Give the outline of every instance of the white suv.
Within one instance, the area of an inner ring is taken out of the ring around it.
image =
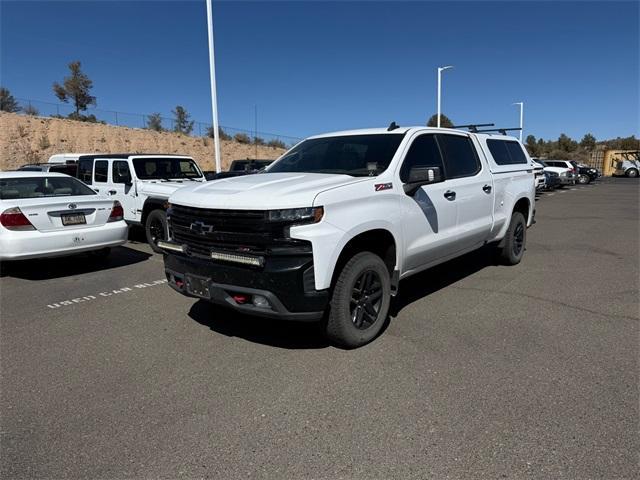
[[[325,320],[326,335],[336,343],[349,347],[360,346],[377,336],[388,314],[391,297],[397,293],[401,279],[490,243],[495,244],[505,264],[518,264],[524,254],[527,228],[533,219],[535,193],[532,162],[517,138],[469,133],[458,130],[420,127],[402,128],[393,125],[387,129],[354,130],[312,137],[296,145],[261,173],[185,187],[170,196],[169,221],[169,240],[158,243],[166,252],[165,267],[170,286],[185,295],[225,305],[250,314],[298,320]]]

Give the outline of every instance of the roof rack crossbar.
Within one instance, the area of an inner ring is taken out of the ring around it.
[[[504,135],[506,135],[507,130],[508,131],[515,131],[522,130],[522,128],[520,127],[513,127],[509,128],[500,128],[488,129],[478,130],[473,133],[493,132],[498,132]]]
[[[450,128],[452,128],[457,129],[468,128],[471,133],[477,133],[478,131],[478,127],[494,126],[496,124],[492,123],[487,123],[485,124],[475,124],[461,125],[457,125]]]

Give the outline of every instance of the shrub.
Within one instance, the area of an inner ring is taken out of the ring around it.
[[[225,132],[224,131],[220,126],[219,128],[220,140],[231,140],[232,137]],[[207,130],[207,136],[210,138],[214,138],[214,131],[213,127],[208,127]]]
[[[254,138],[253,136],[253,143],[257,145],[265,145],[265,141],[263,138],[255,136]]]
[[[285,143],[282,141],[278,139],[272,139],[266,144],[269,146],[273,148],[278,148],[285,149],[286,147]]]
[[[41,150],[45,150],[51,146],[50,142],[47,136],[45,135],[43,135],[39,140],[38,145],[40,149]]]
[[[39,115],[39,112],[37,108],[29,104],[29,105],[24,108],[23,111],[26,115],[35,116]]]
[[[234,135],[234,140],[239,143],[243,144],[247,144],[251,143],[249,136],[243,133],[238,133]]]

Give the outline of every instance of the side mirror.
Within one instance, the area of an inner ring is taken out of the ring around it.
[[[415,167],[410,170],[408,182],[403,186],[404,190],[407,195],[413,195],[421,186],[429,184],[436,183],[443,181],[442,174],[440,167]]]

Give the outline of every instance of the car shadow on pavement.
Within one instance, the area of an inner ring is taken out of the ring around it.
[[[231,337],[237,337],[252,342],[285,349],[318,349],[330,346],[329,342],[324,338],[320,322],[298,322],[249,316],[224,307],[212,304],[201,299],[193,305],[189,312],[189,317],[216,332]]]
[[[449,286],[487,267],[499,265],[494,246],[486,246],[412,276],[400,283],[398,295],[392,299],[389,316],[395,319],[403,308],[420,299]]]
[[[142,262],[153,255],[123,246],[113,248],[109,256],[105,258],[100,258],[87,253],[82,253],[70,256],[14,261],[0,263],[0,277],[9,276],[26,280],[43,280],[59,278],[122,267]]]

